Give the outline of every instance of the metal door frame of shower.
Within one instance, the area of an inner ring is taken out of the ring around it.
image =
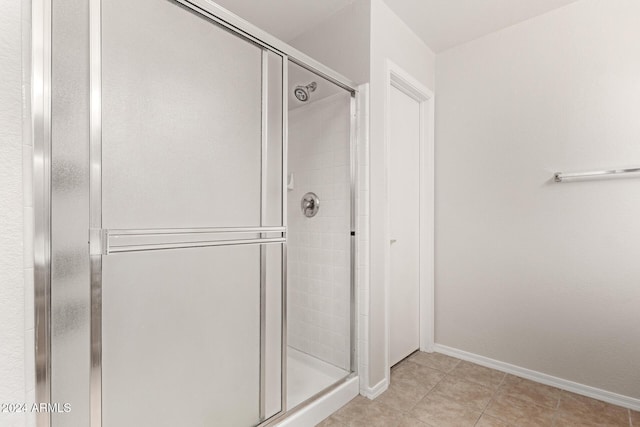
[[[299,413],[319,399],[328,395],[347,383],[358,374],[357,322],[358,314],[356,310],[357,294],[356,286],[357,280],[357,270],[356,266],[357,254],[356,213],[356,199],[357,159],[357,142],[358,132],[357,123],[358,113],[357,92],[351,92],[350,101],[350,132],[349,136],[350,196],[350,308],[350,373],[324,389],[313,395],[290,410],[276,416],[257,427],[275,427],[281,422]],[[307,70],[314,72],[311,68]]]
[[[31,30],[32,34],[31,105],[31,121],[33,132],[34,224],[35,366],[35,390],[37,402],[51,403],[51,200],[51,126],[52,122],[51,101],[52,33],[52,0],[32,0]],[[260,425],[272,425],[330,392],[357,374],[356,317],[356,237],[355,233],[356,209],[356,99],[357,87],[355,83],[299,51],[208,0],[174,0],[264,49],[282,57],[282,171],[282,225],[287,225],[286,192],[286,175],[288,148],[288,61],[294,63],[350,92],[350,198],[351,269],[350,298],[350,352],[351,374],[287,412],[286,402],[287,294],[287,242],[281,243],[282,255],[281,396],[281,411],[265,421]],[[90,214],[91,236],[90,253],[91,275],[91,368],[90,372],[91,384],[91,427],[101,427],[101,324],[97,321],[100,308],[101,255],[105,241],[101,226],[101,107],[100,103],[101,67],[100,48],[101,0],[90,0],[89,28],[90,42],[90,128]],[[41,411],[37,416],[37,426],[51,427],[51,414]],[[261,378],[261,396],[265,381]],[[262,128],[263,146],[266,137]],[[261,271],[261,289],[264,276]]]

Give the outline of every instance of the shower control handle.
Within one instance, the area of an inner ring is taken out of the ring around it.
[[[312,192],[307,192],[303,197],[301,201],[301,209],[303,213],[306,217],[310,218],[316,215],[319,209],[319,199],[317,195]]]

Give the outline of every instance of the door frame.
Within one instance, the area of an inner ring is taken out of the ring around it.
[[[419,142],[420,146],[419,165],[420,178],[419,183],[420,205],[419,224],[419,290],[420,294],[419,311],[420,351],[433,352],[435,342],[434,277],[434,209],[435,205],[434,172],[434,93],[395,63],[387,58],[385,74],[385,105],[384,162],[385,201],[384,260],[385,274],[384,279],[385,313],[385,378],[388,385],[390,380],[390,303],[391,265],[390,253],[389,166],[390,142],[390,95],[392,87],[398,89],[418,102],[420,110],[420,125]]]

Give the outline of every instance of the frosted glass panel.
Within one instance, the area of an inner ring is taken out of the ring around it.
[[[87,230],[89,226],[89,165],[87,161],[89,155],[88,102],[89,95],[88,48],[88,2],[56,1],[52,18],[53,29],[52,42],[52,107],[51,196],[52,200],[51,219],[51,390],[52,402],[67,402],[71,404],[72,413],[51,413],[53,427],[89,426],[89,323],[90,319],[88,283],[89,273],[89,256],[87,250]],[[5,381],[0,373],[0,384]]]
[[[283,249],[282,245],[264,245],[263,247],[266,253],[264,265],[266,269],[265,280],[265,363],[265,413],[267,419],[281,410],[282,386],[281,378],[282,368],[282,270],[282,257]]]
[[[103,149],[103,227],[108,228],[150,228],[260,225],[261,122],[261,64],[262,52],[260,48],[172,1],[140,0],[105,0],[102,5]]]
[[[259,424],[260,354],[260,245],[158,251],[108,255],[103,263],[103,427],[251,426]]]
[[[283,178],[282,152],[283,148],[283,91],[283,74],[282,70],[283,64],[282,58],[272,52],[268,52],[267,63],[267,95],[268,99],[267,120],[266,175],[266,211],[263,219],[266,226],[277,226],[282,225],[282,218],[283,208],[282,204]]]

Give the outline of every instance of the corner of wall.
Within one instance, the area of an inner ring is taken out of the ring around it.
[[[357,297],[358,371],[360,379],[360,393],[368,398],[370,394],[369,387],[369,301],[370,253],[369,246],[370,240],[369,207],[370,203],[369,196],[369,84],[363,84],[358,87],[357,103],[358,107],[356,159],[357,169],[356,217],[357,253],[356,280]]]
[[[369,82],[370,78],[369,64],[370,60],[370,0],[356,0],[335,13],[319,24],[309,29],[288,42],[292,46],[333,69],[359,84]]]
[[[387,361],[388,344],[386,334],[387,326],[385,281],[388,274],[387,250],[385,241],[387,232],[387,213],[386,164],[387,155],[385,145],[386,122],[387,64],[390,59],[409,75],[428,89],[433,90],[434,82],[434,53],[382,0],[371,0],[371,37],[370,76],[371,80],[370,105],[370,167],[371,225],[370,248],[371,253],[370,274],[370,285],[369,378],[372,383],[379,383],[389,376]]]

